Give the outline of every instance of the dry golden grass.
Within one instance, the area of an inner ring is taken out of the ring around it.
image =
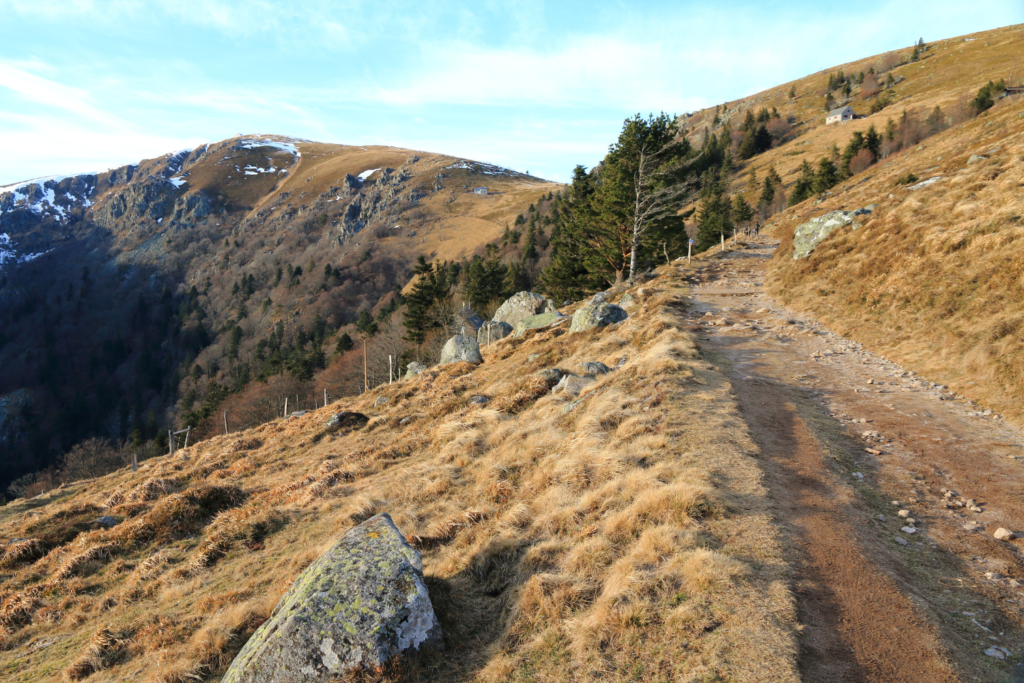
[[[1020,190],[1024,183],[1024,98],[1016,98],[975,119],[925,141],[922,149],[901,154],[834,189],[834,195],[818,206],[799,205],[779,218],[775,235],[783,239],[767,278],[770,291],[791,306],[809,311],[838,332],[861,342],[895,361],[1019,421],[1024,418],[1024,278],[1024,197]],[[792,236],[795,226],[811,215],[838,208],[850,210],[875,202],[879,207],[861,230],[834,233],[805,260],[792,260]],[[895,186],[896,178],[911,171],[922,179],[941,177],[935,184],[914,190]],[[983,161],[967,163],[974,153],[986,157]]]
[[[796,681],[793,601],[751,443],[722,375],[699,358],[691,337],[680,329],[681,300],[668,273],[637,290],[638,311],[616,328],[571,335],[555,329],[486,347],[484,365],[452,364],[313,413],[200,443],[178,453],[62,491],[41,508],[8,508],[0,523],[1,537],[41,539],[11,553],[0,575],[1,664],[7,681],[191,681],[219,675],[298,574],[352,525],[385,510],[422,553],[429,589],[450,646],[443,660],[417,660],[362,677],[435,680],[564,680],[577,678],[694,680]],[[584,360],[616,366],[576,398],[550,394],[551,384],[533,374],[544,366],[573,370]],[[363,428],[332,435],[322,429],[327,417],[339,409],[362,411],[372,418]],[[81,523],[87,515],[114,514],[124,519],[110,530]],[[488,396],[488,405],[470,404],[472,395]],[[380,394],[391,398],[382,408],[371,408]]]

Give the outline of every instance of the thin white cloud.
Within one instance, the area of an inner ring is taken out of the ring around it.
[[[91,103],[87,90],[67,86],[53,80],[41,77],[10,64],[0,63],[0,87],[9,89],[25,99],[36,103],[66,110],[76,115],[99,122],[109,123],[112,119],[109,115],[101,111]]]

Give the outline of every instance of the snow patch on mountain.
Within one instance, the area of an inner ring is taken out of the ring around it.
[[[288,138],[281,140],[275,140],[267,138],[244,138],[238,142],[238,147],[244,149],[254,149],[262,147],[270,147],[291,153],[297,157],[301,157],[301,153],[297,148],[296,143],[304,141],[298,139]]]
[[[510,177],[525,177],[524,174],[505,168],[490,164],[463,159],[461,159],[442,170],[456,170],[463,169],[487,175]]]
[[[366,170],[358,174],[357,178],[358,177],[360,181],[364,181],[370,177],[373,174],[382,169],[379,168],[372,169]]]
[[[7,233],[0,233],[0,271],[9,264],[26,263],[47,253],[43,252],[19,255],[13,241]]]

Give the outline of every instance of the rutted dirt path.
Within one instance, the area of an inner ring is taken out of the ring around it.
[[[729,375],[750,430],[761,449],[766,477],[791,554],[801,626],[801,668],[805,681],[921,681],[1024,681],[1020,665],[1024,643],[1024,541],[997,541],[992,534],[1000,527],[1024,533],[1024,434],[965,401],[834,334],[810,319],[774,304],[760,289],[775,243],[763,238],[723,256],[678,271],[690,283],[694,304],[691,323],[705,353]]]

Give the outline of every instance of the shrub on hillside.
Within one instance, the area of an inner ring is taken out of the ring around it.
[[[125,464],[125,457],[108,439],[98,438],[92,438],[78,444],[63,456],[58,478],[65,482],[71,482],[83,479],[105,475],[119,468]]]
[[[852,157],[849,166],[851,174],[857,174],[865,170],[873,164],[875,160],[874,155],[866,148],[860,150]]]
[[[785,119],[779,117],[771,120],[767,125],[767,131],[772,138],[777,143],[783,141],[790,133],[792,129],[792,125]]]
[[[866,74],[862,83],[861,98],[864,99],[868,99],[876,95],[881,91],[881,87],[875,74],[873,73]]]
[[[884,73],[898,66],[902,63],[902,57],[895,52],[890,52],[883,56],[876,71],[879,73]]]

